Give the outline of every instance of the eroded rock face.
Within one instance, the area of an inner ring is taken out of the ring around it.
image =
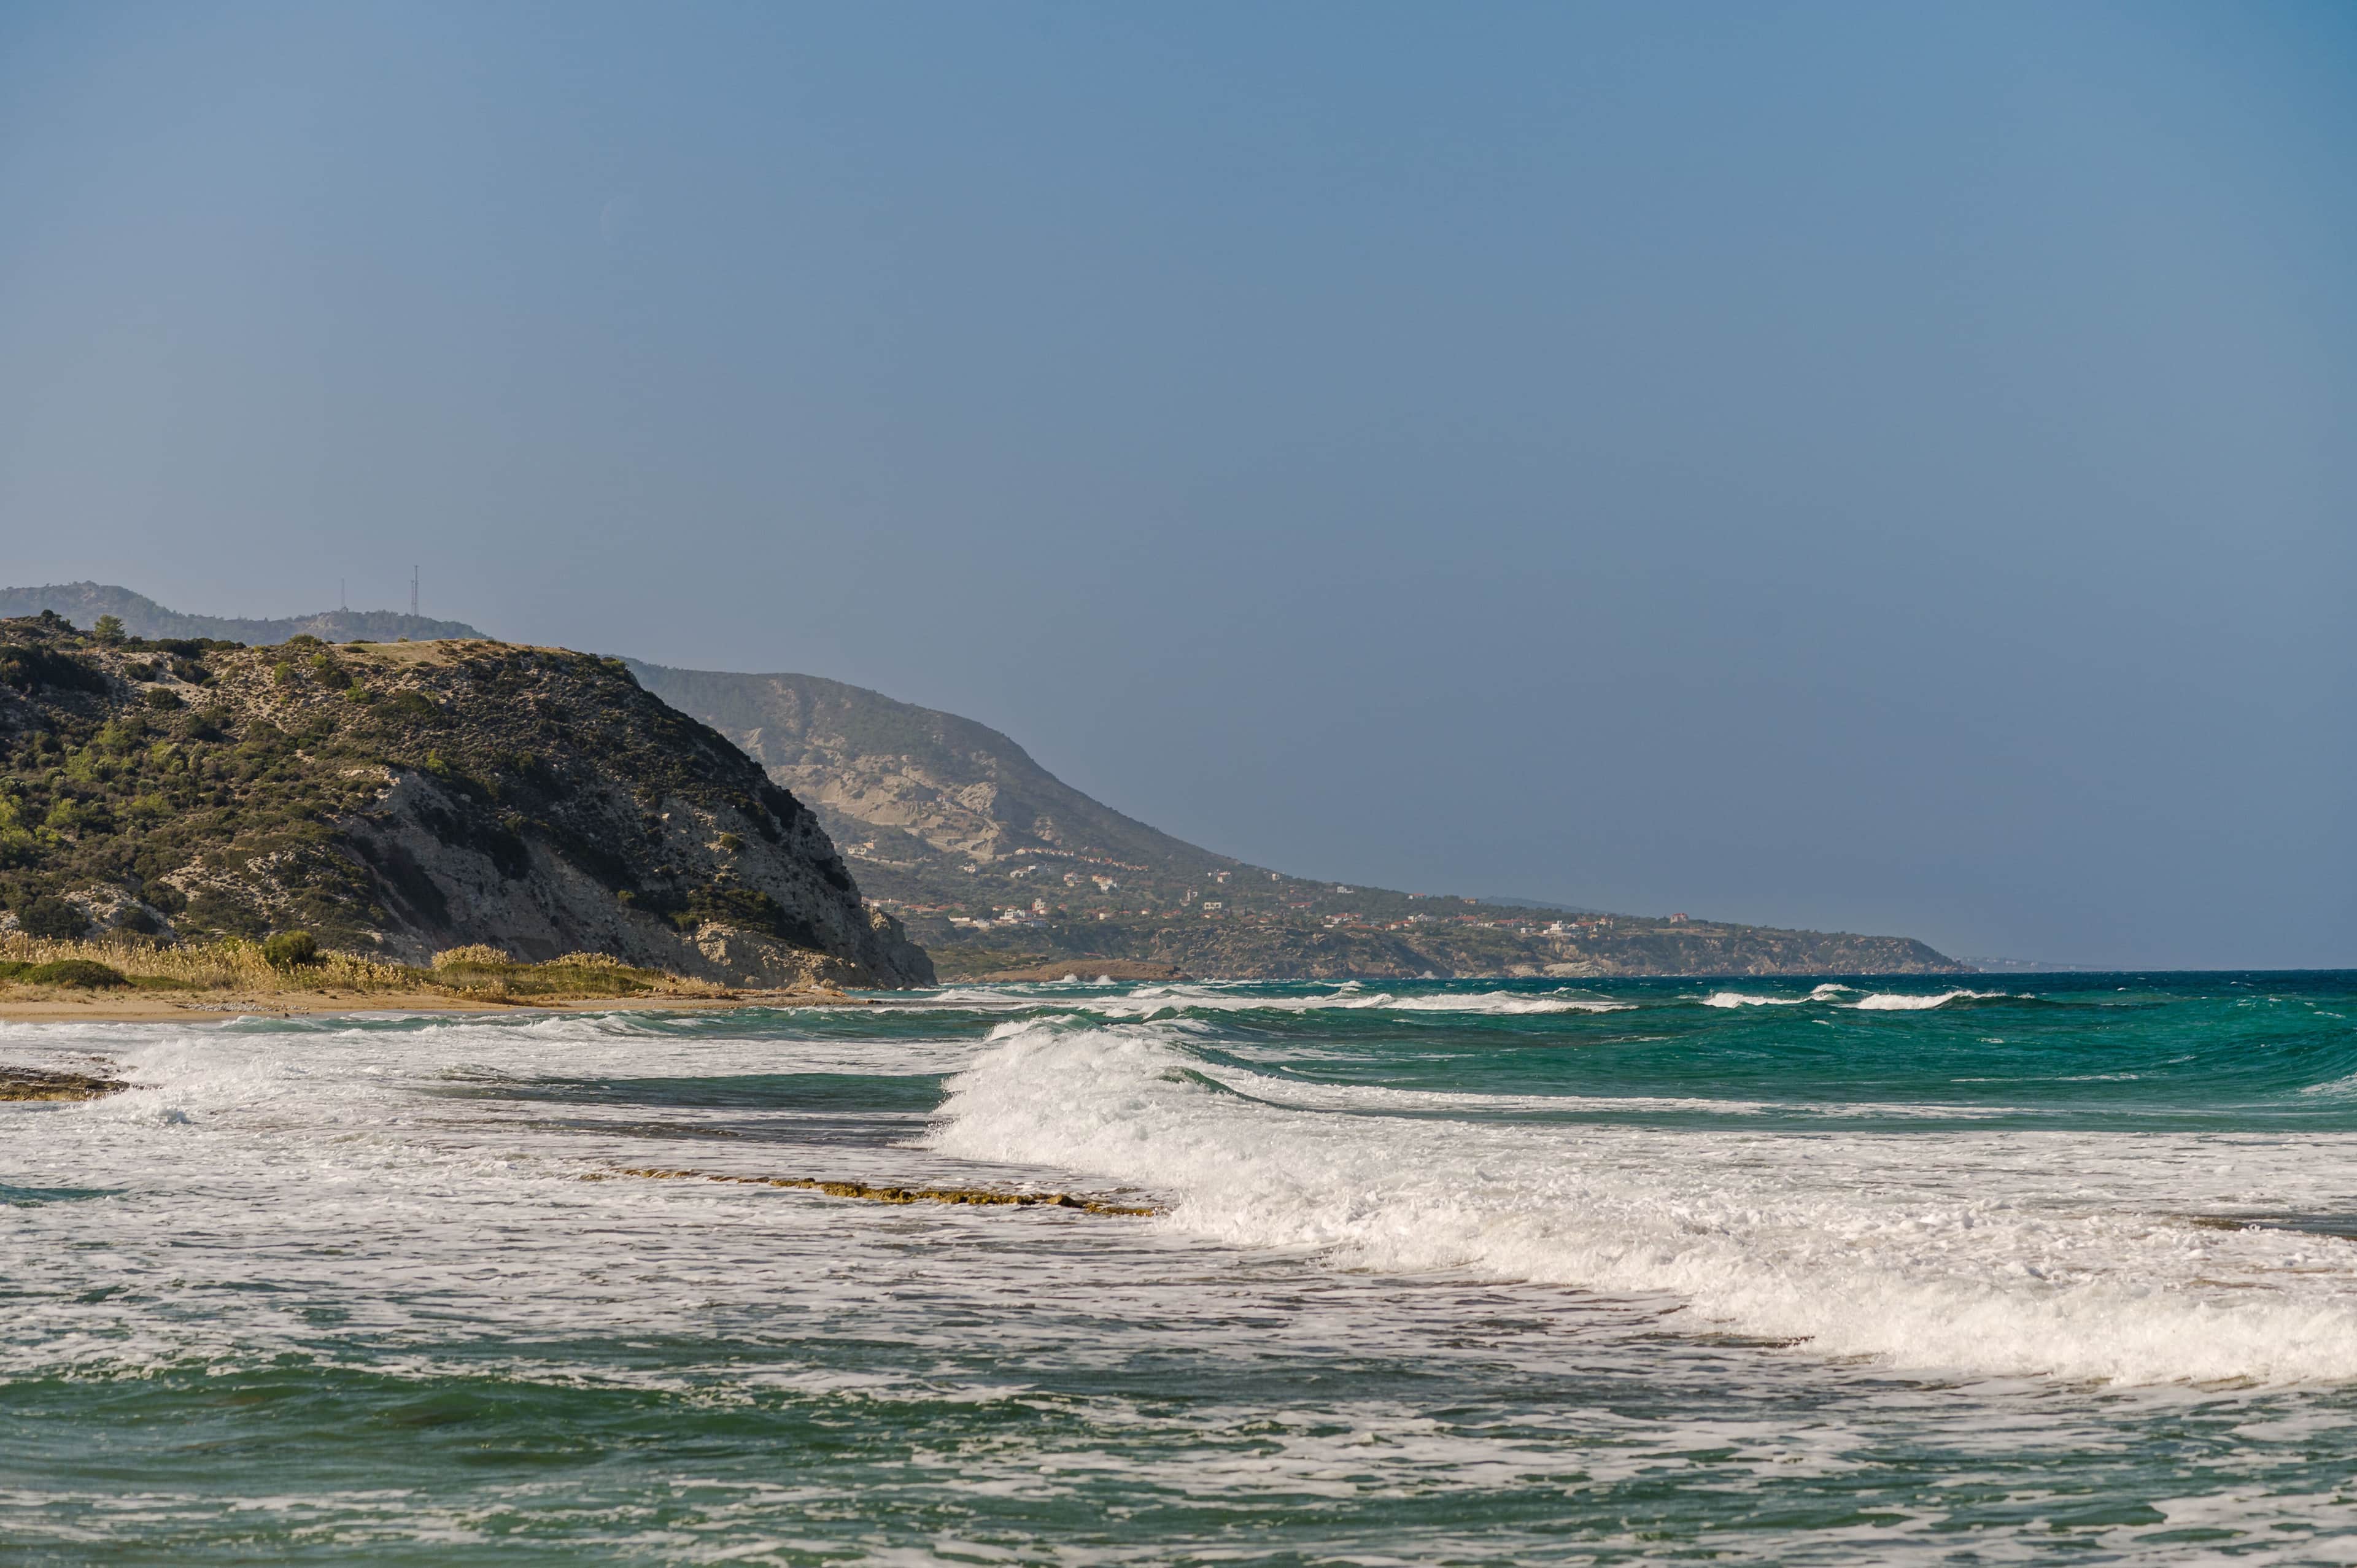
[[[769,822],[779,842],[765,840],[759,803],[748,808],[668,796],[641,807],[628,792],[593,781],[564,802],[572,822],[602,822],[622,853],[589,870],[542,834],[515,832],[512,845],[495,843],[471,817],[479,803],[428,775],[394,768],[379,800],[337,823],[353,853],[375,873],[388,915],[381,947],[386,956],[420,963],[443,948],[479,942],[537,961],[576,951],[606,953],[635,964],[728,983],[773,987],[813,984],[892,985],[931,983],[931,965],[888,916],[864,907],[828,873],[834,852],[805,812],[794,832]]]
[[[480,943],[535,961],[583,950],[732,984],[930,984],[931,964],[891,918],[870,908],[813,813],[726,739],[643,691],[619,660],[481,640],[381,645],[99,643],[59,621],[0,622],[0,737],[15,776],[5,804],[12,868],[0,897],[12,909],[67,898],[97,927],[154,923],[161,939],[310,929],[328,944],[416,962],[445,948]]]

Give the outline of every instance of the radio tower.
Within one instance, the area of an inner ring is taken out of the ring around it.
[[[411,603],[411,614],[414,619],[418,616],[418,568],[414,564]]]

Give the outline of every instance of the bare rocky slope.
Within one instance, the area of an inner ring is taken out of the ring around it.
[[[1225,978],[1514,974],[1563,976],[1953,972],[1963,967],[1913,939],[1579,912],[1340,885],[1285,875],[1199,848],[1111,810],[1054,777],[1008,736],[975,722],[819,677],[685,671],[633,662],[645,687],[728,736],[813,808],[876,899],[899,912],[946,975],[1131,972],[1139,964]]]
[[[172,939],[309,929],[326,944],[416,962],[446,948],[481,942],[532,960],[585,951],[730,983],[929,984],[931,965],[890,916],[870,908],[814,815],[725,738],[647,693],[618,660],[479,639],[335,646],[304,636],[268,649],[191,639],[96,639],[53,616],[0,623],[0,927],[65,936],[110,927]]]

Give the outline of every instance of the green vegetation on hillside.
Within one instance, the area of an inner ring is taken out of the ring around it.
[[[79,632],[55,614],[0,623],[0,901],[25,936],[66,940],[98,930],[216,940],[303,929],[328,949],[370,951],[394,932],[412,952],[485,939],[544,958],[587,940],[629,954],[702,955],[681,938],[718,928],[845,960],[888,981],[922,963],[875,946],[898,940],[861,909],[855,883],[807,811],[720,736],[644,693],[618,660],[489,642],[332,645],[301,635],[272,648]],[[511,939],[496,908],[537,921],[545,934]],[[730,972],[769,972],[755,950],[743,950]],[[401,779],[425,782],[388,805]]]

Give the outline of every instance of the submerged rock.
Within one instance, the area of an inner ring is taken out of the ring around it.
[[[0,1065],[0,1101],[65,1101],[95,1100],[130,1087],[121,1080],[102,1077]]]

